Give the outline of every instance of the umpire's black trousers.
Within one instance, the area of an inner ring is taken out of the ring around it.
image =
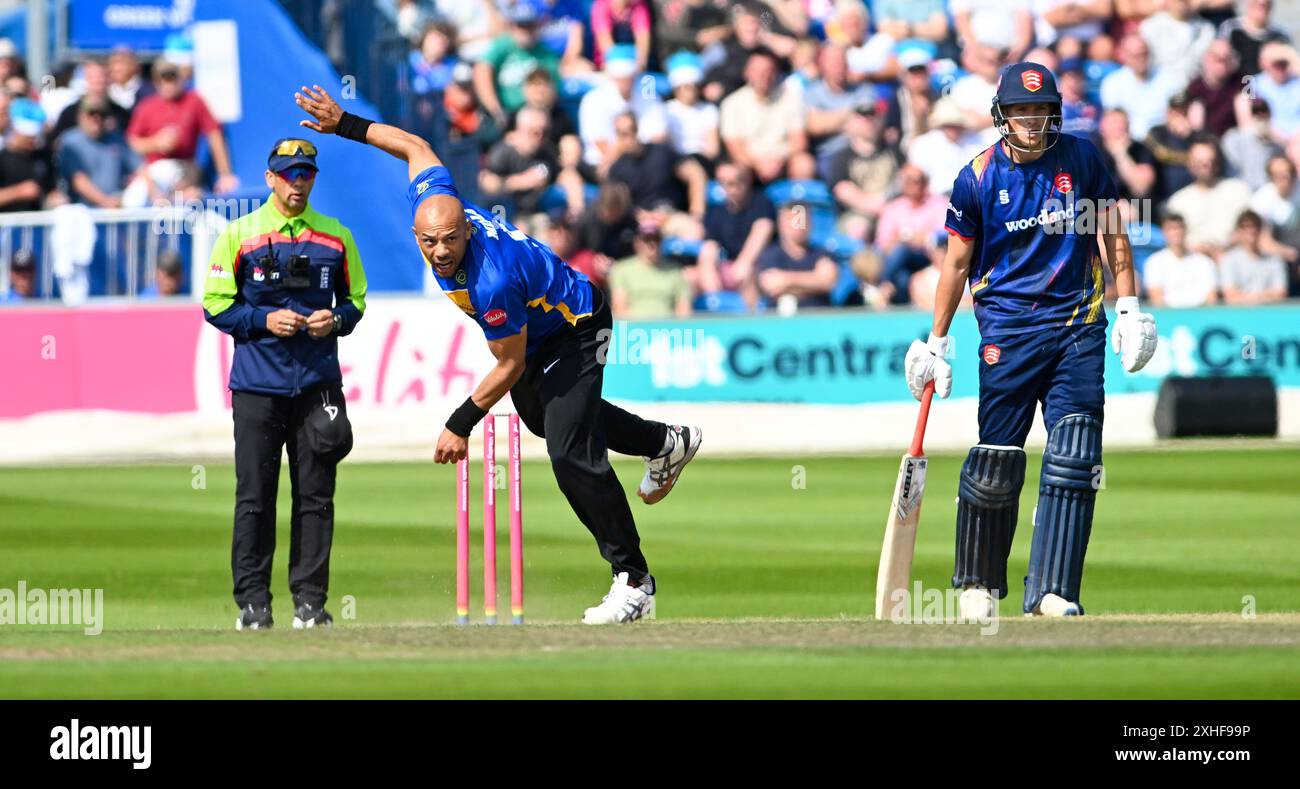
[[[309,604],[318,609],[326,600],[334,519],[333,499],[339,455],[319,451],[321,441],[313,419],[325,419],[319,411],[328,407],[336,409],[327,421],[347,430],[348,449],[352,440],[341,387],[336,384],[290,397],[236,391],[232,393],[236,475],[236,504],[232,545],[233,594],[238,607],[269,605],[272,599],[270,585],[276,538],[276,506],[282,448],[287,446],[292,494],[292,509],[289,560],[289,586],[295,605]]]
[[[666,439],[668,427],[662,423],[645,420],[601,399],[605,353],[610,346],[612,318],[605,296],[593,286],[593,314],[572,326],[565,324],[528,358],[523,375],[510,391],[515,410],[532,434],[545,438],[557,483],[579,519],[593,535],[603,558],[610,563],[614,573],[628,572],[632,581],[641,581],[649,572],[626,495],[608,460],[608,450],[632,456],[658,456]]]

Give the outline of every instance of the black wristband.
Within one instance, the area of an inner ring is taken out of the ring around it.
[[[366,144],[366,132],[373,121],[358,116],[344,111],[339,121],[335,133],[335,135]]]
[[[468,438],[474,427],[486,416],[488,412],[480,408],[473,402],[472,397],[468,398],[456,409],[446,422],[445,427],[454,434],[464,438]]]

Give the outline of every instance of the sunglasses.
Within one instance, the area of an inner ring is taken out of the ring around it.
[[[179,79],[179,72],[177,71],[168,70],[158,72],[158,76],[161,80],[168,81]]]
[[[309,156],[317,156],[317,149],[315,145],[307,140],[297,139],[286,139],[278,144],[273,151],[271,155],[288,156],[302,155]]]
[[[311,181],[316,177],[316,170],[310,167],[301,165],[287,168],[278,172],[278,177],[287,182],[291,183],[300,179]]]

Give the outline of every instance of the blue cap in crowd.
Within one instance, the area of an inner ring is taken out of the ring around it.
[[[680,51],[669,57],[666,63],[668,80],[671,87],[675,89],[681,85],[690,84],[697,84],[703,81],[703,70],[701,60],[694,52]]]
[[[615,44],[606,51],[604,59],[604,71],[612,77],[623,77],[634,76],[639,70],[635,46],[628,44]]]
[[[12,130],[17,134],[27,137],[39,137],[43,131],[46,115],[38,103],[27,98],[17,98],[12,101],[9,109]]]
[[[1058,69],[1058,74],[1063,75],[1070,73],[1084,74],[1085,70],[1086,64],[1083,58],[1074,57],[1062,60]]]
[[[514,25],[525,27],[529,27],[535,25],[539,22],[540,17],[538,10],[532,2],[528,2],[525,0],[511,5],[506,14],[509,21]]]

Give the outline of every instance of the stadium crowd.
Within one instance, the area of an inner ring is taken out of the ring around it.
[[[502,206],[512,219],[608,290],[620,317],[657,317],[703,310],[793,309],[852,304],[930,306],[945,245],[946,194],[961,166],[998,139],[989,110],[1001,66],[1030,59],[1055,72],[1063,97],[1063,131],[1094,140],[1125,198],[1146,297],[1155,305],[1260,304],[1300,295],[1300,58],[1265,0],[579,0],[379,0],[412,46],[402,82],[412,104],[444,112],[453,139],[471,141],[479,151],[478,203]],[[224,191],[237,187],[220,127],[188,84],[191,60],[182,41],[144,70],[128,50],[70,66],[57,91],[34,92],[11,45],[0,42],[0,211],[32,210],[72,200],[98,206],[145,205],[181,192]],[[212,154],[207,173],[193,161],[200,139]]]

